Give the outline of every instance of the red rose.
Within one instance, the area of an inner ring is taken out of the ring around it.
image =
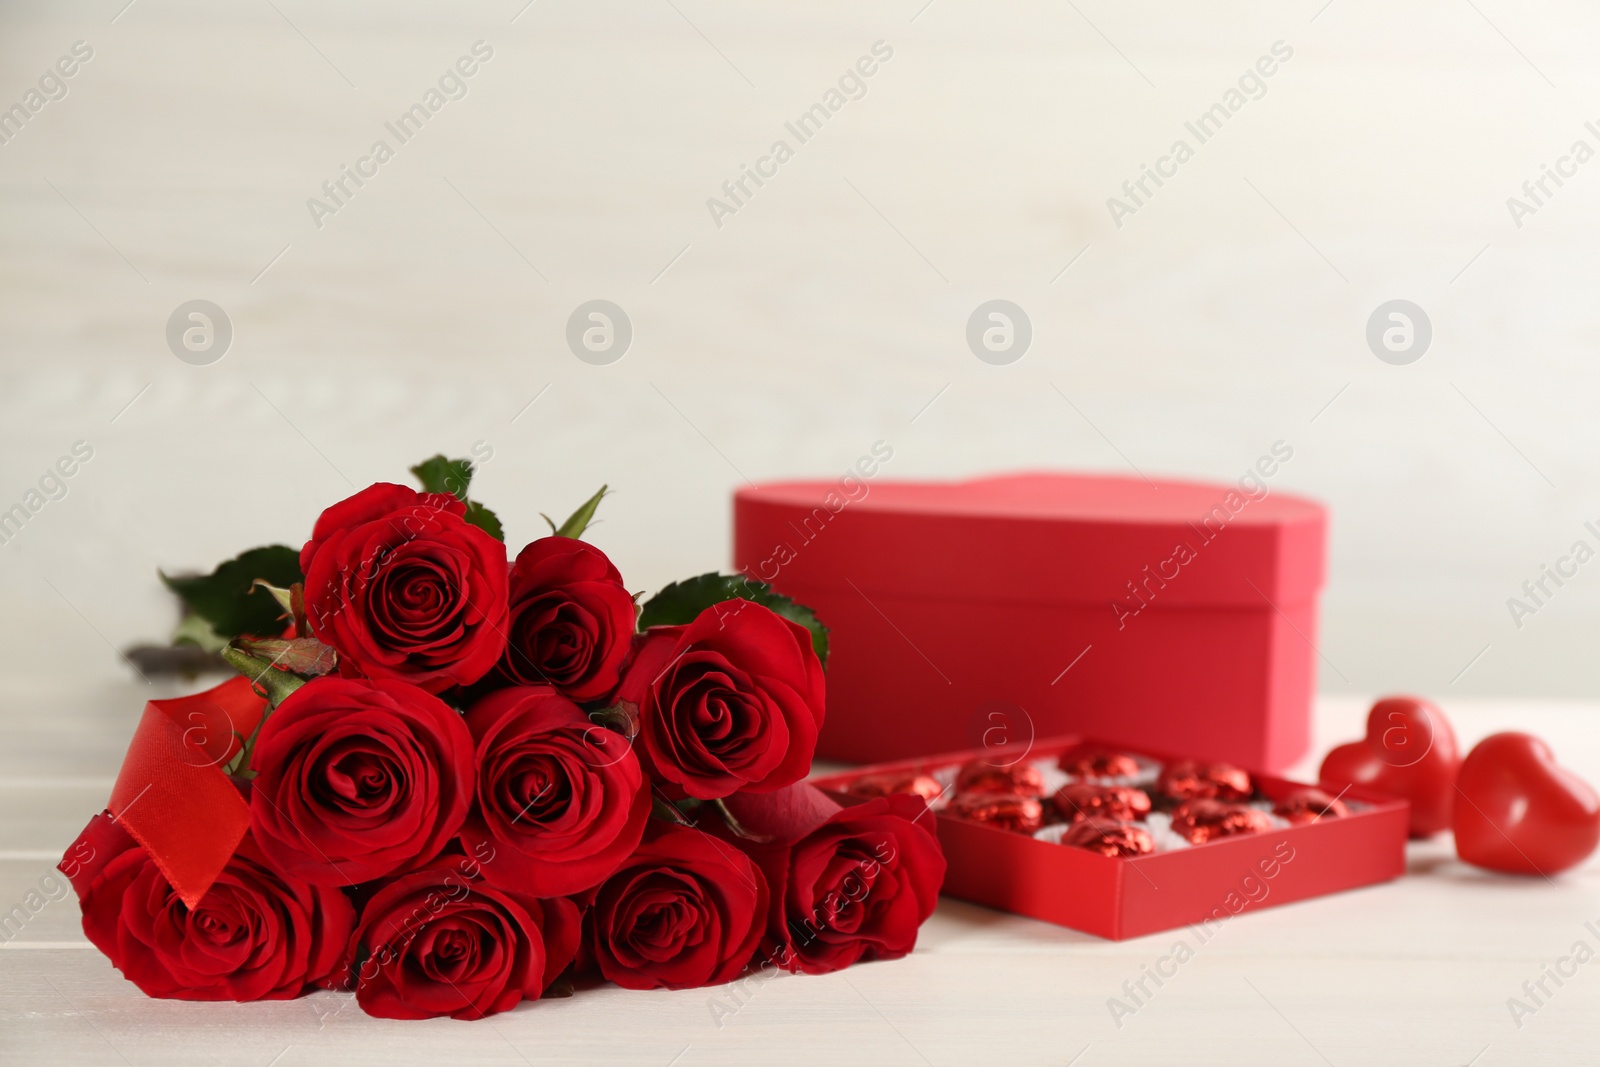
[[[460,835],[472,853],[483,857],[489,878],[542,897],[567,895],[599,885],[638,845],[652,804],[637,758],[625,737],[593,724],[575,704],[546,685],[502,689],[478,701],[464,717],[476,743],[476,802]]]
[[[576,539],[551,535],[531,542],[519,554],[510,571],[510,605],[507,649],[500,663],[500,672],[515,684],[553,686],[574,701],[592,701],[608,695],[617,684],[635,626],[636,608],[616,568],[601,550]]]
[[[61,865],[78,891],[86,937],[148,996],[190,1000],[254,1000],[295,998],[333,972],[344,954],[355,918],[352,906],[339,890],[313,886],[282,875],[272,867],[247,835],[215,883],[193,909],[186,907],[148,854],[110,816],[96,815]]]
[[[648,771],[668,784],[669,792],[701,799],[723,798],[739,790],[771,791],[801,780],[808,772],[824,713],[824,676],[806,629],[751,601],[737,600],[712,605],[688,625],[653,627],[637,639],[634,654],[616,696],[637,706],[641,720],[642,757]]]
[[[439,853],[463,824],[473,792],[473,749],[471,735],[460,715],[436,697],[402,681],[325,678],[310,680],[283,701],[262,726],[252,754],[251,828],[261,848],[282,871],[319,885],[348,885],[421,866]]]
[[[398,484],[378,483],[323,511],[300,555],[308,621],[315,636],[338,651],[342,675],[406,680],[432,692],[477,681],[493,667],[504,651],[508,583],[504,545],[464,519],[465,505],[451,494],[423,494]]]
[[[593,902],[586,931],[586,951],[604,977],[627,989],[690,988],[727,982],[744,970],[760,940],[768,903],[767,887],[760,872],[742,852],[702,831],[652,821],[638,850],[601,886],[586,896]]]
[[[541,900],[469,877],[472,861],[459,859],[402,876],[379,889],[364,906],[352,944],[356,948],[349,980],[353,981],[357,1003],[371,1016],[396,1019],[420,1019],[447,1015],[460,1019],[475,1019],[512,1008],[524,999],[535,1000],[570,963],[580,941],[581,913],[575,903],[563,898]]]
[[[772,893],[765,952],[769,961],[786,970],[816,974],[838,970],[860,961],[902,958],[914,948],[919,926],[933,913],[947,866],[922,798],[899,793],[842,809],[810,786],[800,784],[787,794],[740,798],[729,807],[747,829],[775,835],[772,844],[739,843],[760,863]],[[762,818],[764,804],[777,818]]]

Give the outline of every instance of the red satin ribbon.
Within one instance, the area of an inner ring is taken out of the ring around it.
[[[240,748],[240,737],[249,737],[261,720],[267,704],[242,676],[203,692],[182,698],[148,701],[110,796],[109,815],[147,851],[183,901],[194,908],[222,872],[249,827],[249,808],[235,783],[221,769]]]

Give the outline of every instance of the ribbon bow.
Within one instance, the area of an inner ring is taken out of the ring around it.
[[[268,703],[241,676],[213,688],[187,697],[148,701],[110,795],[109,815],[143,847],[187,906],[196,907],[230,860],[249,826],[249,807],[237,783],[222,769],[259,725]]]

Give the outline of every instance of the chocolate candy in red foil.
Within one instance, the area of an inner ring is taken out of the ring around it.
[[[1275,802],[1273,812],[1293,824],[1305,824],[1317,821],[1321,818],[1336,818],[1348,815],[1348,809],[1341,800],[1319,789],[1306,787],[1286,795]]]
[[[1138,774],[1140,770],[1139,762],[1134,756],[1116,752],[1093,751],[1064,754],[1059,758],[1058,765],[1061,770],[1078,778],[1101,779],[1130,778]]]
[[[926,774],[914,773],[894,774],[879,774],[864,776],[851,783],[848,790],[852,795],[873,798],[899,794],[908,794],[922,797],[930,806],[941,797],[944,791],[937,780]]]
[[[1116,819],[1086,818],[1076,824],[1061,837],[1060,844],[1091,850],[1107,856],[1124,857],[1148,854],[1155,851],[1154,839],[1149,830],[1134,823]]]
[[[1031,834],[1043,826],[1043,802],[1036,797],[1013,794],[976,792],[972,793],[958,793],[945,812],[963,819],[995,826],[1004,829]]]
[[[1040,797],[1046,792],[1042,773],[1030,763],[1017,762],[1009,765],[1000,765],[981,759],[969,762],[960,768],[954,788],[960,793],[1000,793],[1036,797]]]
[[[1173,811],[1171,825],[1173,830],[1193,844],[1201,844],[1217,838],[1242,834],[1263,832],[1270,829],[1273,824],[1266,812],[1243,805],[1211,799],[1196,799],[1183,802]]]
[[[1151,810],[1151,799],[1143,790],[1128,786],[1106,785],[1088,781],[1079,781],[1066,784],[1054,794],[1053,802],[1056,809],[1064,819],[1074,822],[1087,818],[1103,818],[1125,821],[1143,820]]]
[[[1175,800],[1212,799],[1231,801],[1247,799],[1252,794],[1253,785],[1248,772],[1229,764],[1186,760],[1172,763],[1163,768],[1157,783],[1158,791]]]

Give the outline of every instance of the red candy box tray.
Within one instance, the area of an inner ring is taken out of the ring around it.
[[[1237,803],[1261,814],[1239,817],[1261,829],[1194,843],[1184,838],[1185,812],[1157,786],[1164,768],[1180,775],[1185,759],[1069,736],[1037,742],[1024,752],[988,748],[874,765],[812,779],[814,784],[847,805],[866,798],[853,790],[917,776],[922,791],[940,790],[932,815],[948,864],[944,894],[1116,940],[1194,924],[1214,924],[1240,913],[1394,879],[1404,874],[1408,821],[1407,802],[1352,787],[1337,796],[1345,811],[1294,824],[1272,811],[1312,786],[1275,777],[1251,774],[1252,796]],[[1080,764],[1083,757],[1110,754],[1134,758],[1137,773],[1083,780],[1089,783],[1127,785],[1149,797],[1155,810],[1128,824],[1155,851],[1129,856],[1110,855],[1054,841],[1070,823],[1057,812],[1053,797],[1059,786],[1075,779],[1061,768]],[[962,767],[979,778],[1018,776],[1043,787],[1044,836],[954,815],[965,794],[954,785]],[[1184,787],[1177,778],[1168,783],[1175,793]]]

